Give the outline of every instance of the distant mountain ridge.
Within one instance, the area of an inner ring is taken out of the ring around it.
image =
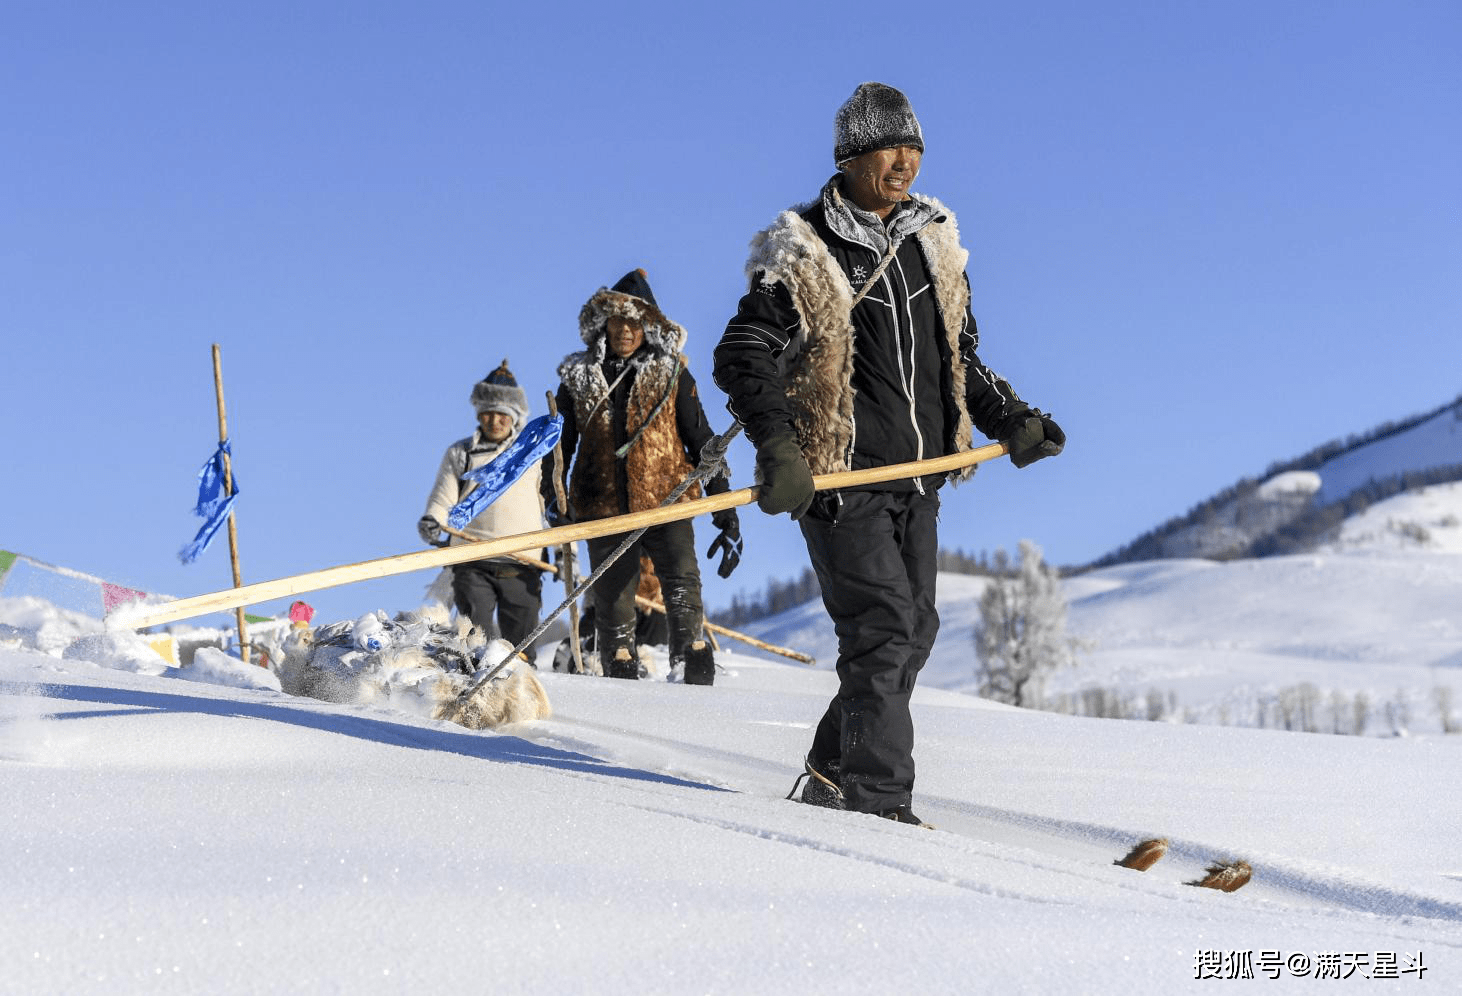
[[[1261,479],[1245,478],[1088,566],[1103,567],[1122,563],[1177,558],[1233,559],[1304,552],[1333,538],[1341,523],[1382,499],[1427,485],[1462,480],[1462,397],[1433,410],[1322,445],[1293,460],[1270,465]]]

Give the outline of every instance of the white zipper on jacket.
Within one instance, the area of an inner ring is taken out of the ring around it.
[[[904,357],[901,351],[901,323],[897,308],[889,308],[894,321],[896,354],[898,358],[901,385],[904,389],[908,403],[908,413],[916,441],[916,460],[924,460],[924,440],[917,421],[915,382],[916,373],[915,352],[916,348],[912,314],[912,297],[909,293],[907,279],[896,256],[897,247],[892,265],[898,268],[900,281],[904,289],[903,297],[908,329],[908,368],[906,377],[904,369]],[[883,278],[887,285],[890,303],[898,299],[893,286],[886,272]],[[915,477],[914,482],[919,495],[925,495],[922,478]]]
[[[892,303],[896,296],[887,271],[889,262],[898,266],[897,253],[902,245],[903,237],[896,238],[885,226],[884,234],[890,246],[886,251],[888,259],[877,268],[875,275],[887,289],[895,333],[895,354],[898,358],[901,385],[908,397],[910,422],[915,434],[917,459],[923,460],[924,441],[917,422],[915,395],[913,390],[915,346],[913,329],[911,296],[905,293],[905,302],[908,313],[910,370],[906,380],[903,375],[903,357],[899,349],[899,320],[896,306]],[[851,468],[857,435],[856,417],[852,417],[852,430],[844,456],[844,464]],[[862,225],[854,225],[854,232],[859,238],[851,240],[873,252],[876,258],[881,255],[876,246],[862,238],[864,230]],[[921,478],[914,478],[915,486],[920,495],[926,494]],[[906,289],[908,285],[900,264],[899,269],[900,279]]]

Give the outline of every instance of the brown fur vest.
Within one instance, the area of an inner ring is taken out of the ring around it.
[[[628,486],[625,504],[631,513],[658,507],[668,494],[693,471],[677,428],[676,383],[687,361],[683,356],[651,355],[648,360],[635,366],[624,413],[626,439],[632,438],[642,425],[645,430],[623,458]],[[625,440],[614,439],[614,419],[605,400],[609,387],[599,360],[587,351],[568,356],[558,371],[573,400],[579,438],[569,483],[571,505],[579,519],[595,519],[618,515],[622,510],[615,451]],[[687,491],[686,498],[699,497],[698,486]],[[646,426],[646,422],[664,398],[664,403]]]
[[[849,470],[853,429],[854,390],[851,384],[854,359],[853,297],[860,288],[854,288],[813,227],[795,210],[784,211],[774,223],[754,238],[746,272],[752,280],[761,271],[766,282],[785,285],[802,320],[802,328],[782,358],[787,365],[786,391],[802,448],[814,475]],[[972,429],[965,405],[965,366],[959,359],[959,336],[969,305],[969,290],[963,274],[969,254],[960,244],[955,216],[937,200],[914,194],[946,216],[943,223],[927,225],[915,235],[931,277],[951,361],[947,385],[953,396],[952,410],[958,413],[953,442],[956,453],[972,447]]]

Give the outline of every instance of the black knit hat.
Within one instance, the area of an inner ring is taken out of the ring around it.
[[[853,94],[838,110],[835,116],[835,140],[834,161],[840,167],[846,161],[871,151],[903,145],[913,146],[923,152],[924,146],[920,125],[907,98],[899,90],[878,82],[866,82],[859,85]]]
[[[475,385],[471,397],[473,408],[478,414],[497,412],[512,415],[518,424],[525,422],[529,413],[526,395],[509,369],[505,358],[501,365]]]
[[[658,305],[648,282],[646,270],[640,268],[631,271],[623,276],[610,290],[637,297],[653,305],[658,309]]]

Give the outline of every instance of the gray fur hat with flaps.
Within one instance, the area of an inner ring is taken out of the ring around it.
[[[508,367],[508,362],[505,358],[500,365],[474,386],[471,396],[471,403],[476,413],[498,412],[513,415],[516,424],[521,425],[528,420],[529,408],[525,394]]]
[[[581,310],[579,318],[580,337],[599,361],[606,355],[606,331],[608,319],[613,316],[621,316],[640,322],[643,328],[646,347],[661,355],[676,356],[683,351],[688,336],[685,328],[670,320],[660,309],[651,290],[645,269],[635,269],[626,274],[611,287],[601,287],[586,303]]]
[[[835,136],[834,162],[840,167],[847,161],[868,152],[904,145],[916,147],[922,152],[924,148],[921,128],[908,100],[900,90],[877,82],[866,82],[859,85],[853,94],[837,111],[834,124]]]

